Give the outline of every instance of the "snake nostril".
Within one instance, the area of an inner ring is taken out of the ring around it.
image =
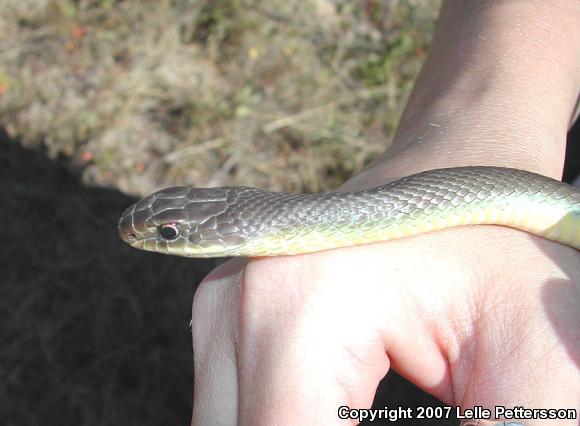
[[[130,244],[136,243],[137,239],[136,234],[130,230],[124,229],[121,227],[119,227],[118,234],[121,239],[126,242]]]

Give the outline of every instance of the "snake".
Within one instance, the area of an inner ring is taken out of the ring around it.
[[[248,187],[199,188],[180,186],[163,189],[142,199],[126,209],[119,220],[118,232],[121,239],[138,249],[186,257],[221,257],[240,256],[257,257],[301,254],[409,237],[448,228],[467,225],[500,225],[518,229],[580,250],[580,190],[563,182],[529,171],[491,166],[472,166],[431,170],[411,175],[371,189],[349,192],[332,192],[311,194],[274,192]]]

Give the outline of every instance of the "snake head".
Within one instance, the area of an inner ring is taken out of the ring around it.
[[[121,239],[134,247],[144,250],[189,257],[216,257],[225,256],[245,243],[245,239],[237,233],[236,227],[229,222],[225,213],[228,207],[228,196],[231,188],[209,188],[173,187],[156,192],[142,199],[125,210],[119,221],[118,232]]]

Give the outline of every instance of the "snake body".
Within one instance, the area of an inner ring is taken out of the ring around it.
[[[168,188],[155,193],[134,204],[123,213],[119,223],[119,233],[122,239],[139,249],[189,257],[258,256],[290,255],[389,240],[462,225],[491,224],[513,227],[580,250],[580,190],[559,181],[527,171],[496,167],[477,166],[433,170],[412,175],[372,189],[355,192],[340,192],[313,194],[299,194],[270,192],[248,187],[231,187],[200,189],[185,187]]]

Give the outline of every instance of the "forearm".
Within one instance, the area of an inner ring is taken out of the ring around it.
[[[433,168],[483,164],[522,168],[559,178],[562,170],[566,135],[580,91],[580,4],[577,0],[565,0],[549,2],[488,0],[449,0],[443,5],[433,46],[409,100],[391,148],[377,159],[368,170],[348,186],[372,186],[409,173]]]

